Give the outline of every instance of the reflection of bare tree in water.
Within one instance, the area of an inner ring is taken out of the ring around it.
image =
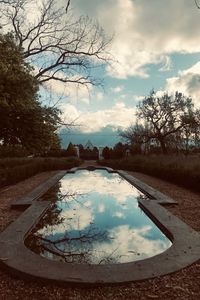
[[[117,253],[118,247],[113,250],[112,246],[109,254],[109,243],[113,240],[109,236],[108,231],[96,228],[94,223],[90,222],[84,230],[80,230],[81,216],[77,215],[65,218],[62,213],[66,206],[68,210],[78,211],[78,208],[83,207],[89,209],[84,200],[88,200],[88,197],[83,197],[86,195],[81,193],[72,191],[61,191],[60,185],[57,184],[44,195],[41,200],[47,200],[52,202],[51,207],[45,214],[29,236],[25,239],[25,244],[36,253],[52,259],[70,263],[83,263],[88,264],[92,263],[101,264],[115,263],[119,261],[119,256]],[[98,250],[98,245],[103,242],[108,244],[107,252],[100,247]],[[62,228],[63,234],[58,231],[59,236],[56,240],[55,230],[58,225]],[[75,230],[71,225],[71,221],[73,223]]]
[[[110,238],[109,237],[107,231],[101,231],[94,227],[90,227],[84,232],[79,231],[77,236],[69,237],[71,236],[67,233],[61,238],[55,239],[47,238],[37,234],[32,237],[35,241],[34,243],[40,251],[38,254],[42,254],[47,257],[53,259],[69,263],[78,263],[89,264],[93,263],[98,264],[106,264],[117,263],[121,256],[117,254],[118,247],[108,253],[108,252],[96,249],[96,245],[95,242],[101,243],[106,241],[109,243]]]
[[[70,236],[67,232],[62,238],[54,239],[43,237],[39,235],[34,237],[37,241],[43,251],[46,251],[52,254],[55,259],[55,255],[59,260],[71,263],[91,263],[91,258],[93,258],[93,246],[96,241],[100,242],[107,239],[106,231],[101,231],[93,226],[84,231],[78,231],[77,236],[70,237]]]
[[[76,236],[70,237],[67,228],[70,228],[70,221],[75,218],[66,218],[62,216],[63,207],[67,206],[68,209],[73,208],[76,203],[81,207],[87,207],[84,202],[84,198],[85,194],[72,191],[61,191],[61,186],[58,184],[52,188],[42,197],[41,201],[52,201],[51,207],[42,218],[30,235],[26,239],[25,244],[35,252],[45,256],[51,254],[53,257],[66,262],[90,263],[93,247],[93,243],[96,241],[100,242],[106,239],[106,233],[98,229],[92,223],[85,231],[77,230],[75,233]],[[56,239],[51,238],[53,229],[59,225],[63,226],[63,237]],[[78,216],[77,221],[77,228],[80,228],[80,221]]]
[[[83,193],[82,193],[72,190],[69,189],[68,191],[61,191],[61,186],[60,182],[56,184],[56,185],[49,189],[49,191],[43,195],[40,199],[40,200],[45,201],[51,201],[52,203],[61,202],[63,202],[62,201],[67,203],[71,201],[71,200],[75,200],[78,201],[77,198],[78,197],[83,197],[87,194]],[[82,204],[80,200],[79,203],[79,204],[83,205],[83,202]]]
[[[64,223],[65,219],[62,215],[62,209],[59,204],[63,200],[66,204],[77,197],[77,193],[73,192],[67,192],[63,194],[61,191],[61,185],[59,182],[40,198],[40,201],[51,201],[51,205],[34,229],[32,231],[30,235],[26,238],[25,243],[29,248],[33,249],[36,253],[40,254],[44,252],[42,244],[37,241],[39,240],[34,237],[42,237],[42,234],[39,233],[40,230],[43,230],[51,227],[52,226],[56,226]]]

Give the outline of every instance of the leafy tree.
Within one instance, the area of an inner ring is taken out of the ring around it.
[[[0,34],[0,139],[4,146],[13,145],[20,145],[32,152],[41,153],[41,151],[45,151],[52,147],[59,147],[59,140],[56,132],[58,123],[60,119],[58,115],[59,111],[55,108],[42,107],[38,99],[38,83],[31,73],[32,69],[29,64],[24,61],[22,48],[16,44],[12,35],[8,34],[4,35]]]
[[[58,114],[58,110],[54,108],[42,107],[39,105],[35,108],[21,111],[19,114],[20,117],[13,123],[13,127],[15,128],[14,132],[15,136],[19,136],[21,142],[27,149],[37,151],[35,152],[39,153],[53,149],[60,149],[60,141],[56,132],[57,128],[57,123],[59,119]]]
[[[66,1],[66,7],[62,6],[62,1],[52,0],[6,0],[0,2],[0,18],[1,22],[0,26],[4,27],[4,32],[11,30],[15,36],[17,45],[23,50],[23,57],[33,64],[38,66],[35,69],[35,78],[41,83],[52,81],[59,81],[65,83],[74,83],[80,85],[97,85],[101,82],[91,74],[93,66],[107,62],[109,58],[106,49],[110,42],[110,38],[106,37],[104,32],[100,26],[96,23],[91,21],[88,17],[82,17],[76,18],[72,15],[72,11],[69,9],[70,1]],[[30,19],[30,10],[34,10]]]

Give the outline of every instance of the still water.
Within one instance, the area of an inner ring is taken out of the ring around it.
[[[36,227],[28,237],[25,242],[26,246],[36,253],[49,259],[56,260],[68,263],[91,264],[106,264],[130,262],[154,256],[163,252],[171,246],[171,242],[158,228],[138,206],[138,199],[143,198],[148,198],[116,173],[109,173],[104,170],[98,170],[92,171],[84,170],[80,170],[73,174],[68,174],[64,176],[56,186],[43,196],[42,200],[50,200],[52,203],[51,207],[42,218]]]

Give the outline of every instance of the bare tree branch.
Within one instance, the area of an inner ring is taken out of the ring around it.
[[[70,4],[70,0],[68,0],[66,8],[66,12],[67,14]]]
[[[58,0],[44,0],[40,1],[36,0],[0,0],[0,11],[2,12],[5,5],[7,6],[2,16],[2,20],[6,20],[6,24],[5,29],[13,31],[16,38],[17,44],[23,48],[24,58],[36,66],[35,71],[35,76],[40,83],[51,81],[59,81],[65,84],[76,83],[82,85],[99,85],[101,80],[96,80],[92,73],[92,69],[96,66],[108,63],[111,58],[107,51],[107,48],[111,42],[111,38],[106,37],[104,31],[97,23],[93,22],[87,17],[83,17],[75,18],[69,9],[71,2],[72,1],[68,0],[66,7],[62,7]],[[32,9],[33,13],[29,14]]]
[[[197,126],[196,116],[193,107],[192,99],[183,95],[183,94],[176,92],[174,96],[166,93],[159,98],[153,90],[149,96],[139,103],[137,112],[138,122],[140,123],[130,127],[126,130],[120,133],[121,136],[131,143],[140,145],[151,142],[155,144],[159,143],[162,149],[163,153],[167,153],[167,149],[168,141],[173,139],[175,135],[180,134],[184,131],[187,131],[193,127]]]
[[[195,3],[198,9],[200,9],[200,3],[199,5],[197,0],[195,0]]]

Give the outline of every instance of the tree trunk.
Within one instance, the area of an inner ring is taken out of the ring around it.
[[[159,139],[160,144],[162,149],[163,154],[167,154],[168,153],[165,142],[163,139]]]

